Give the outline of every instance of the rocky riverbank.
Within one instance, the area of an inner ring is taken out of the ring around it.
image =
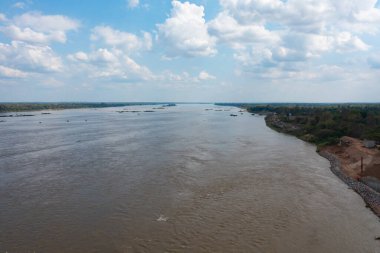
[[[350,137],[344,137],[350,140],[350,144],[346,147],[335,145],[328,146],[320,149],[318,152],[321,156],[329,160],[331,165],[331,171],[352,189],[360,195],[366,203],[369,208],[380,218],[380,193],[374,189],[380,188],[380,183],[377,163],[380,158],[378,150],[368,150],[362,147],[361,141]],[[299,127],[288,122],[284,122],[275,114],[271,113],[266,116],[265,120],[268,127],[280,132],[293,135],[305,141],[308,141],[307,135],[304,135]],[[360,157],[365,157],[364,162],[368,170],[361,174],[360,169]],[[371,188],[369,185],[376,186]],[[367,181],[371,181],[370,185]],[[366,179],[373,179],[373,181]]]
[[[320,151],[319,154],[323,157],[329,160],[331,165],[330,169],[336,176],[349,186],[349,187],[360,195],[366,203],[369,208],[380,218],[380,194],[372,189],[366,185],[355,179],[346,175],[342,170],[340,160],[334,155],[326,151]]]

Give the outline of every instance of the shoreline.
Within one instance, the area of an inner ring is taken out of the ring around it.
[[[334,175],[338,177],[342,181],[349,186],[349,188],[356,192],[360,196],[361,196],[365,203],[366,203],[366,207],[370,208],[377,217],[380,218],[380,194],[368,186],[363,183],[348,176],[342,171],[341,164],[340,160],[333,154],[327,151],[324,150],[317,152],[318,154],[326,159],[330,162],[330,169]]]
[[[330,169],[332,173],[347,185],[351,189],[357,193],[363,200],[366,204],[366,207],[370,208],[373,213],[380,219],[380,193],[376,191],[367,185],[355,178],[346,174],[344,170],[340,159],[336,155],[331,152],[327,150],[329,146],[321,149],[317,148],[317,153],[321,156],[326,159],[330,162]],[[306,139],[301,137],[294,134],[297,127],[292,124],[283,122],[276,117],[272,117],[272,119],[268,113],[265,117],[265,121],[267,126],[275,131],[285,134],[289,134],[298,138],[306,142],[311,143]]]
[[[55,102],[37,103],[0,103],[0,114],[8,113],[25,112],[41,111],[50,110],[65,110],[70,109],[101,108],[115,107],[134,106],[143,106],[147,105],[154,106],[162,105],[171,106],[175,105],[175,103],[167,102],[82,102],[84,103],[78,102],[61,102],[53,103]]]

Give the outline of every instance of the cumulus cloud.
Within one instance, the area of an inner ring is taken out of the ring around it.
[[[44,15],[38,12],[30,12],[8,19],[4,15],[0,15],[0,19],[3,21],[4,25],[0,26],[0,31],[12,41],[9,43],[0,43],[0,56],[1,76],[7,78],[23,78],[31,75],[61,72],[64,70],[64,65],[60,56],[57,55],[49,44],[55,42],[65,43],[67,39],[66,34],[68,31],[75,30],[79,27],[79,23],[76,21],[67,17],[59,15]],[[19,8],[22,6],[21,3],[16,3]]]
[[[136,8],[139,4],[139,0],[127,0],[128,7],[131,8]]]
[[[205,71],[201,71],[198,76],[198,79],[202,81],[205,80],[211,80],[216,79],[216,77],[212,75]]]
[[[367,50],[371,47],[368,45],[362,40],[357,36],[350,34],[352,33],[346,32],[341,32],[336,35],[335,40],[335,46],[338,52],[353,51],[365,51]]]
[[[343,0],[339,1],[327,0],[290,0],[286,1],[278,0],[219,0],[223,10],[212,20],[207,24],[210,33],[220,42],[229,44],[235,50],[234,58],[239,61],[246,70],[250,68],[258,73],[272,71],[293,71],[300,67],[301,63],[328,53],[342,53],[360,51],[368,51],[371,47],[362,38],[362,34],[373,34],[378,32],[378,24],[380,16],[380,11],[376,6],[376,0]]]
[[[8,24],[0,27],[0,31],[4,33],[8,37],[13,40],[23,41],[31,43],[50,44],[48,43],[54,42],[65,43],[67,39],[67,32],[79,29],[79,22],[65,16],[59,15],[44,15],[38,12],[29,12],[18,16],[17,16],[7,22]]]
[[[81,72],[81,74],[86,73],[90,78],[99,79],[105,79],[115,81],[144,81],[151,80],[155,77],[148,68],[137,63],[123,51],[115,48],[99,48],[89,53],[79,52],[69,55],[68,58],[74,64],[75,68]]]
[[[208,28],[204,16],[204,7],[187,2],[182,3],[174,0],[172,3],[172,10],[169,18],[167,18],[163,24],[158,24],[158,39],[165,48],[167,57],[177,57],[182,56],[186,57],[203,56],[211,56],[217,53],[215,46],[216,41],[214,37],[210,36],[208,32]]]
[[[68,58],[73,61],[85,62],[89,61],[89,58],[87,54],[81,51],[80,51],[78,52],[77,52],[73,54],[68,55]]]
[[[239,24],[237,20],[224,11],[225,12],[219,13],[217,17],[208,23],[208,28],[211,34],[218,38],[220,41],[229,43],[233,45],[238,45],[242,43],[246,44],[249,43],[274,43],[279,42],[280,38],[279,35],[266,29],[264,25],[260,24],[252,23],[247,23]]]
[[[5,27],[0,27],[0,31],[2,32],[8,37],[12,38],[12,40],[24,41],[26,42],[47,44],[52,41],[62,42],[66,42],[66,37],[64,33],[59,32],[55,33],[51,33],[45,34],[46,33],[37,32],[27,27],[28,28],[21,28],[14,25],[10,25]]]
[[[117,30],[111,27],[107,26],[96,26],[92,31],[91,40],[96,41],[102,41],[105,45],[110,46],[123,48],[129,51],[150,50],[152,47],[152,38],[150,33],[144,32],[141,38],[140,38],[134,34]]]
[[[70,61],[72,66],[82,74],[85,73],[89,78],[120,82],[129,82],[153,80],[155,77],[150,70],[146,67],[137,63],[134,59],[131,58],[131,55],[143,51],[152,49],[152,38],[150,33],[143,32],[141,37],[134,34],[123,31],[117,30],[109,26],[97,26],[92,29],[90,39],[94,42],[93,49],[88,53],[81,51],[68,55],[67,57]]]
[[[287,1],[275,0],[219,0],[222,7],[238,20],[244,22],[257,22],[261,23],[272,22],[278,23],[287,26],[287,28],[297,31],[310,32],[315,33],[327,30],[333,27],[346,28],[348,26],[360,28],[359,23],[378,20],[379,10],[376,6],[376,0],[342,0],[338,1],[330,0],[291,0]],[[368,22],[366,26],[368,30]],[[377,25],[374,22],[373,26]]]
[[[63,65],[60,57],[56,55],[53,51],[49,46],[32,45],[22,42],[18,41],[14,41],[10,44],[0,43],[0,65],[6,66],[16,71],[16,72],[11,72],[16,75],[21,73],[18,72],[17,71],[26,72],[44,73],[51,72],[59,72],[63,70]]]

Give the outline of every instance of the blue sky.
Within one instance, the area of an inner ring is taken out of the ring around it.
[[[150,1],[146,0],[74,1],[44,1],[34,0],[20,1],[2,0],[0,4],[0,101],[6,102],[23,101],[149,101],[230,102],[380,102],[380,14],[379,3],[375,0],[218,0],[176,1],[164,0]]]

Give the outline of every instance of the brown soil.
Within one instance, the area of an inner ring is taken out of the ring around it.
[[[368,166],[365,170],[364,172],[364,176],[372,176],[377,178],[380,179],[380,164],[373,164],[372,166]]]
[[[353,178],[359,178],[362,176],[373,176],[380,179],[380,151],[377,149],[369,149],[364,147],[362,141],[357,139],[345,136],[341,138],[341,144],[339,145],[330,146],[323,148],[323,150],[331,153],[338,157],[342,165],[342,169],[345,174]],[[361,174],[361,157],[363,157],[364,170],[364,174]]]

